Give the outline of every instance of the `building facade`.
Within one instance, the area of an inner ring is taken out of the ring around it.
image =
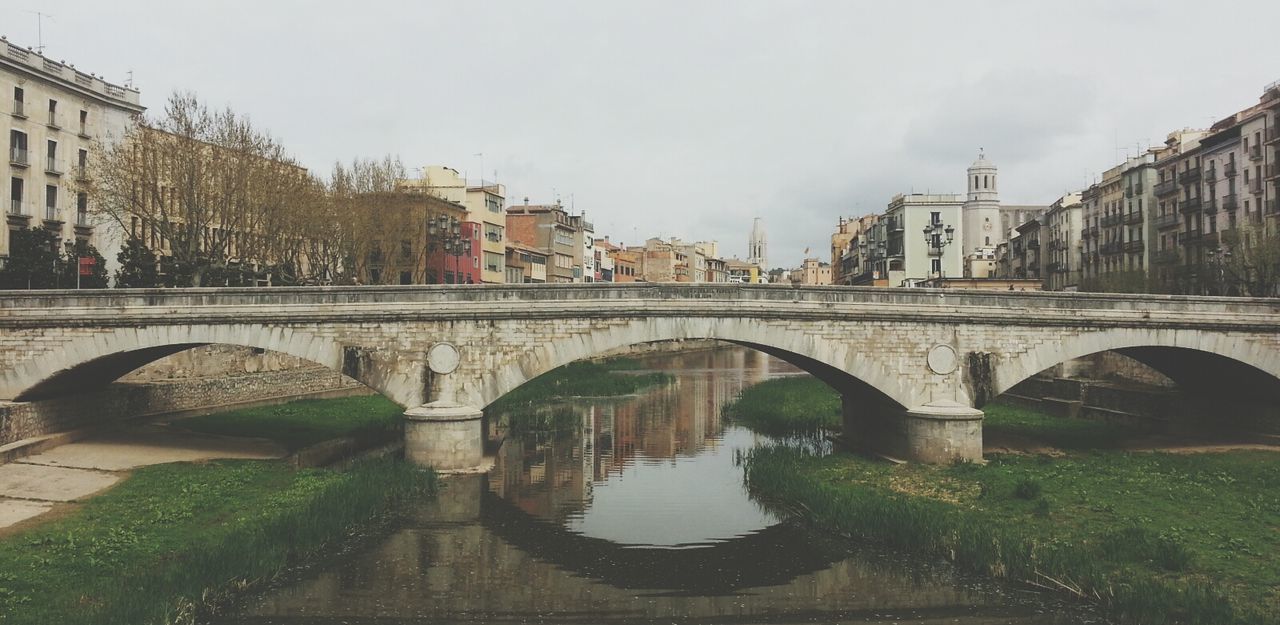
[[[1068,193],[1050,205],[1045,217],[1046,234],[1045,271],[1045,288],[1049,290],[1076,290],[1080,287],[1082,250],[1080,237],[1083,226],[1083,208],[1080,193]]]
[[[482,283],[501,283],[505,281],[505,266],[506,252],[505,185],[483,180],[468,181],[455,169],[446,166],[430,165],[422,169],[423,174],[421,178],[400,181],[400,186],[407,189],[424,191],[453,203],[464,206],[467,210],[466,221],[475,224],[474,230],[479,232],[481,249],[478,259]]]
[[[929,278],[963,275],[962,245],[963,235],[960,228],[964,201],[961,196],[952,194],[898,194],[889,204],[883,221],[886,225],[887,247],[886,258],[888,286],[911,286]],[[926,241],[923,232],[926,226],[936,227],[940,232]],[[952,227],[952,239],[948,242],[945,228]]]
[[[10,192],[5,206],[6,228],[0,237],[0,263],[8,256],[11,230],[43,228],[55,233],[65,245],[82,239],[97,248],[105,258],[109,276],[118,268],[117,257],[125,238],[124,228],[95,211],[90,192],[90,162],[97,157],[100,146],[113,146],[125,137],[136,117],[144,112],[137,89],[116,85],[96,76],[7,41],[0,41],[0,93],[5,97],[9,130],[8,160],[3,161],[3,174]]]
[[[531,205],[526,203],[508,208],[506,212],[506,230],[509,240],[541,250],[547,256],[547,283],[570,283],[581,280],[582,265],[574,260],[581,257],[583,246],[578,236],[578,225],[563,208],[560,204],[546,205]]]

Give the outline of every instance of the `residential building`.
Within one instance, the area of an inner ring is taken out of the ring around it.
[[[528,284],[546,283],[547,279],[547,254],[541,249],[518,242],[509,242],[507,248],[505,263],[506,282],[513,284],[523,283]]]
[[[729,259],[724,261],[728,277],[728,282],[732,283],[747,284],[761,284],[762,278],[759,265],[736,259]]]
[[[1081,258],[1082,250],[1080,237],[1083,225],[1083,207],[1080,193],[1068,193],[1051,204],[1045,216],[1045,222],[1047,238],[1045,255],[1044,282],[1046,290],[1078,290],[1081,278]]]
[[[1042,272],[1043,267],[1041,237],[1043,228],[1039,220],[1033,219],[1016,227],[1017,236],[1008,241],[1011,255],[1010,260],[1011,275],[1007,277],[1036,281],[1043,281]]]
[[[124,241],[124,230],[95,211],[89,192],[90,162],[99,155],[99,148],[116,145],[132,127],[134,117],[144,112],[138,89],[116,85],[90,73],[0,39],[0,96],[8,99],[0,113],[7,113],[9,132],[8,159],[0,162],[11,193],[5,207],[6,227],[0,234],[0,263],[9,255],[9,231],[24,228],[44,228],[56,233],[65,244],[82,239],[95,246],[105,258],[109,276],[118,268],[117,256]]]
[[[506,231],[508,240],[541,250],[547,257],[547,283],[571,283],[581,279],[582,269],[580,261],[584,247],[579,238],[579,222],[572,219],[559,203],[551,205],[529,205],[526,200],[526,204],[509,207],[506,212]]]
[[[597,281],[606,282],[613,282],[616,270],[616,264],[614,258],[610,253],[610,248],[617,248],[608,242],[608,236],[603,239],[595,239],[593,249],[595,264],[599,277]]]
[[[481,234],[480,278],[485,283],[502,283],[505,279],[505,266],[506,251],[505,186],[492,181],[480,180],[467,181],[456,169],[444,166],[430,165],[422,169],[423,174],[421,178],[400,181],[400,187],[413,190],[421,190],[467,208],[466,222],[477,224],[476,228]]]
[[[867,252],[862,246],[870,235],[870,230],[879,219],[880,215],[874,214],[855,218],[840,218],[836,230],[831,237],[833,284],[850,285],[857,283],[863,273],[870,275],[871,271],[867,264]]]
[[[613,282],[631,283],[643,280],[640,272],[643,250],[635,250],[622,247],[609,251],[609,256],[614,265]]]
[[[963,239],[958,231],[962,216],[963,198],[954,194],[900,194],[895,196],[889,204],[884,217],[887,239],[887,281],[889,286],[912,286],[934,276],[959,276],[963,273],[962,251],[956,242]],[[926,227],[937,230],[927,241],[924,232]]]
[[[650,282],[693,282],[689,271],[688,256],[676,245],[658,238],[651,238],[646,241],[642,253],[640,271],[643,281]]]
[[[816,258],[805,258],[802,263],[801,267],[792,272],[792,283],[806,285],[831,285],[833,277],[832,266],[828,263],[822,262]]]
[[[1106,275],[1118,273],[1122,270],[1123,238],[1123,214],[1124,187],[1122,175],[1123,164],[1105,171],[1101,181],[1092,185],[1082,193],[1085,242],[1082,263],[1084,282],[1095,285]]]
[[[1155,164],[1156,182],[1154,189],[1155,203],[1155,212],[1150,221],[1153,232],[1149,238],[1149,244],[1153,247],[1149,267],[1153,283],[1159,289],[1171,292],[1181,290],[1177,285],[1185,280],[1186,270],[1182,250],[1182,236],[1184,220],[1180,210],[1180,200],[1189,192],[1177,179],[1177,171],[1185,156],[1198,151],[1200,141],[1208,132],[1204,130],[1183,129],[1169,134]]]
[[[706,274],[707,282],[714,283],[729,283],[729,272],[726,259],[714,257],[706,257]]]
[[[576,250],[574,258],[575,273],[574,282],[590,283],[597,282],[600,278],[595,260],[596,256],[594,244],[594,227],[592,223],[587,221],[585,213],[578,215],[570,215],[570,221],[574,230],[574,243]]]

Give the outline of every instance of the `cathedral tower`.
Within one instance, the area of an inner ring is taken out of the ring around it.
[[[750,236],[748,255],[748,262],[759,266],[762,271],[768,271],[767,262],[767,244],[766,235],[763,228],[761,218],[755,218]]]
[[[1006,234],[1001,231],[1000,204],[998,197],[997,168],[980,150],[978,158],[967,170],[967,183],[968,193],[962,210],[963,218],[963,251],[965,256],[980,253],[993,251],[995,246],[1003,240]]]

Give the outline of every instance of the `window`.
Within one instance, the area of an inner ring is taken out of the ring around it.
[[[11,201],[8,210],[14,214],[22,214],[22,204],[24,188],[24,181],[20,178],[15,177],[11,179]]]
[[[990,236],[986,236],[985,239],[985,244],[986,246],[990,246],[991,245],[990,240]]]
[[[497,225],[486,223],[484,228],[485,232],[485,238],[491,242],[501,242],[503,238],[503,228]]]
[[[410,271],[401,271],[399,277],[399,284],[403,285],[407,285],[412,284],[412,279]]]
[[[84,149],[80,149],[78,152],[77,161],[77,173],[82,179],[87,177],[87,163],[88,151]]]
[[[13,93],[14,102],[13,103],[13,113],[18,116],[25,116],[24,109],[24,90],[20,87],[15,87]]]
[[[88,111],[84,110],[81,110],[79,116],[79,134],[83,136],[87,136],[87,129]]]
[[[57,127],[57,107],[58,103],[55,99],[50,99],[48,105],[48,125],[50,126]]]
[[[46,203],[47,215],[56,215],[57,210],[58,188],[56,185],[46,185]]]
[[[940,212],[935,211],[931,212],[931,216],[930,221],[931,224],[940,224]]]
[[[938,275],[941,271],[941,259],[934,258],[931,262],[931,272]]]
[[[11,130],[10,135],[10,162],[24,165],[28,162],[27,153],[28,146],[26,133],[18,130]]]
[[[500,272],[504,271],[505,259],[503,254],[484,251],[485,270],[492,272]]]
[[[53,172],[59,171],[57,167],[57,141],[53,140],[47,140],[47,164],[46,171]]]
[[[989,188],[989,177],[985,175],[983,177],[983,187],[984,189]]]

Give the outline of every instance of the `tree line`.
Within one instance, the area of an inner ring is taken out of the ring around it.
[[[406,170],[397,158],[355,159],[349,164],[336,163],[327,180],[313,175],[288,153],[280,141],[230,109],[213,109],[189,93],[174,93],[157,117],[139,117],[119,142],[97,145],[87,181],[80,188],[88,197],[100,233],[103,226],[119,234],[121,243],[114,283],[120,287],[158,287],[345,284],[396,281],[407,272],[419,283],[433,281],[425,272],[426,255],[432,252],[425,225],[440,201],[400,189]],[[94,247],[82,241],[63,251],[56,233],[38,227],[13,232],[9,260],[0,271],[0,288],[75,288],[80,258],[92,258],[93,275],[80,278],[81,288],[102,288],[108,284],[104,260]]]

